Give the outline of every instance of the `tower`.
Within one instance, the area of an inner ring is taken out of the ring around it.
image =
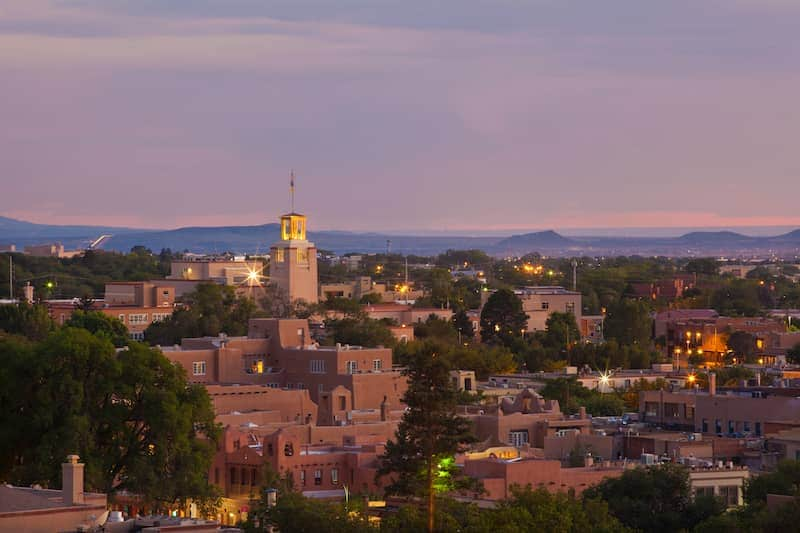
[[[318,279],[316,249],[315,245],[306,239],[306,217],[293,211],[280,217],[280,240],[271,246],[270,253],[270,281],[291,301],[302,300],[308,303],[318,303]],[[292,197],[292,208],[294,203],[294,175],[292,174],[290,189]]]

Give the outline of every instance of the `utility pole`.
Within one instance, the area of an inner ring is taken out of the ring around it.
[[[406,300],[405,302],[407,306],[408,304],[408,295],[409,291],[408,278],[408,260],[406,255],[405,260],[405,283],[404,281],[405,287]]]
[[[9,260],[9,299],[13,300],[14,296],[13,285],[13,257],[11,253],[8,254]]]

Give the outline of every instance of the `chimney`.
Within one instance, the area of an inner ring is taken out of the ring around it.
[[[710,396],[715,396],[716,394],[716,375],[714,372],[710,372],[708,376],[708,392]]]
[[[79,462],[79,455],[67,455],[67,462],[62,464],[62,489],[64,505],[69,506],[84,504],[84,464]]]
[[[23,288],[23,292],[25,300],[30,304],[34,304],[34,287],[28,282]]]

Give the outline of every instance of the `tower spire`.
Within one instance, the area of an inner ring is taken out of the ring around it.
[[[290,213],[294,213],[294,208],[295,186],[295,175],[293,169],[290,172],[290,187],[291,209]]]

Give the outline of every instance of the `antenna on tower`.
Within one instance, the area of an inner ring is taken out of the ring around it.
[[[291,209],[290,213],[294,213],[294,209],[295,187],[295,175],[293,169],[290,172],[290,187]]]

